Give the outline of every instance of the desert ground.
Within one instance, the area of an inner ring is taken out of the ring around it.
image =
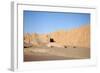
[[[24,60],[25,62],[32,61],[37,61],[52,60],[66,60],[81,59],[86,59],[90,58],[90,26],[88,25],[87,25],[77,28],[66,31],[64,30],[60,30],[52,32],[45,34],[29,33],[25,33],[24,36]]]
[[[88,48],[61,48],[55,47],[51,48],[47,47],[34,47],[32,48],[24,48],[24,61],[36,61],[51,60],[64,60],[79,59],[85,59],[90,58],[90,49]]]

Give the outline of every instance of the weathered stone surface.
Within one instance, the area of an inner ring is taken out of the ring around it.
[[[47,45],[51,46],[55,46],[59,47],[60,46],[61,47],[62,46],[66,48],[69,47],[78,48],[76,47],[90,48],[90,27],[91,26],[87,25],[85,26],[84,26],[77,28],[66,31],[64,30],[55,31],[47,34],[43,34],[31,33],[32,34],[26,33],[24,35],[24,42],[26,42],[32,44],[34,46],[49,46]],[[50,42],[50,38],[52,38],[54,40],[54,44]]]

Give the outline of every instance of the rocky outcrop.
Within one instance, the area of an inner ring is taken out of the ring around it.
[[[62,46],[66,48],[69,47],[77,48],[78,47],[86,48],[90,48],[90,27],[91,26],[88,25],[84,26],[77,28],[72,29],[67,31],[63,30],[61,30],[53,32],[46,34],[38,34],[34,33],[28,34],[30,33],[24,34],[24,42],[27,42],[33,45],[34,46],[48,46],[46,45],[50,46],[54,45],[54,46],[58,45],[56,46]],[[50,43],[50,38],[52,38],[54,42],[55,43],[51,42]]]
[[[68,31],[61,30],[59,31],[50,33],[50,37],[52,37],[56,42],[57,43],[64,46],[71,46],[69,47],[73,46],[71,47],[77,47],[90,48],[90,26],[81,26],[83,27],[73,29]]]

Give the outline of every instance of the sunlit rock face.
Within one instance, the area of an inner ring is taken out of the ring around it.
[[[30,44],[32,44],[32,46],[44,46],[51,47],[49,46],[62,47],[71,47],[75,48],[79,47],[86,48],[90,48],[90,26],[88,25],[84,26],[80,26],[82,27],[72,29],[67,31],[65,30],[60,30],[52,32],[46,34],[42,34],[32,33],[31,34],[27,33],[24,34],[24,42]],[[55,41],[53,42],[50,41],[51,38]],[[25,47],[25,44],[24,45]]]
[[[50,34],[52,38],[56,41],[56,43],[67,46],[77,47],[90,48],[90,26],[81,26],[83,27],[73,29],[68,31],[62,30],[55,32],[53,32]]]

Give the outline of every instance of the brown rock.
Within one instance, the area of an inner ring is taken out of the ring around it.
[[[24,34],[24,41],[30,43],[32,43],[34,47],[35,46],[47,46],[45,45],[50,44],[50,38],[52,38],[55,42],[56,46],[58,43],[60,46],[69,47],[77,48],[78,46],[78,48],[81,47],[86,48],[90,48],[90,25],[85,25],[87,26],[82,26],[78,28],[72,29],[67,31],[63,30],[58,30],[60,31],[53,32],[46,34],[35,34],[37,33],[28,34],[30,33]]]

